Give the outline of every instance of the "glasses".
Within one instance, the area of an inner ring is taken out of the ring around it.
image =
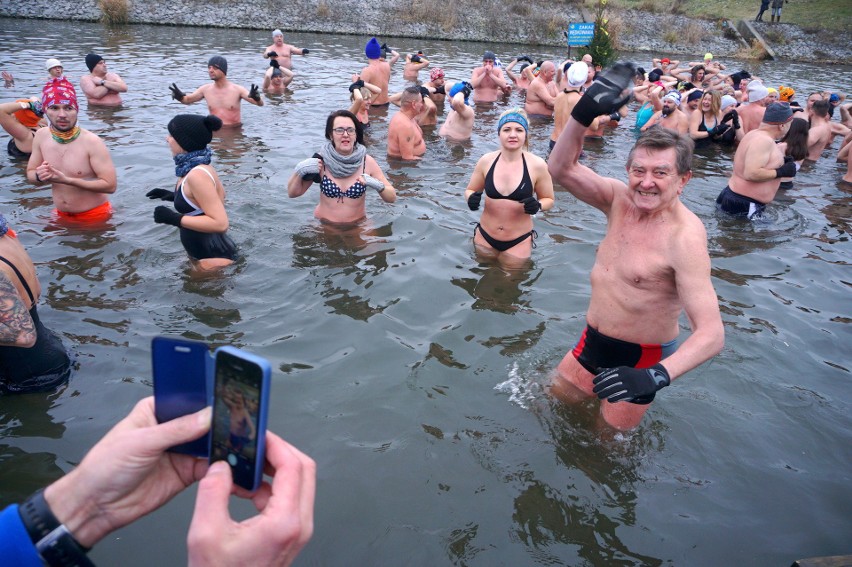
[[[337,127],[332,130],[335,134],[341,135],[346,134],[351,136],[356,134],[356,128],[352,127]]]
[[[658,168],[651,171],[652,176],[656,179],[662,180],[669,176],[676,175],[678,173],[663,169]],[[645,179],[647,172],[644,168],[636,167],[632,167],[628,169],[629,176],[639,179]]]

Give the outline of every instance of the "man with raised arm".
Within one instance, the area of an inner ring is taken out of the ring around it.
[[[240,104],[241,100],[257,106],[263,106],[263,102],[257,85],[252,84],[250,90],[240,85],[231,82],[226,78],[228,66],[226,59],[221,56],[212,56],[208,62],[208,73],[212,83],[203,85],[190,94],[183,93],[174,83],[169,87],[175,100],[187,105],[203,99],[207,101],[209,112],[222,120],[224,127],[237,127],[241,125],[241,115]]]
[[[717,296],[712,285],[706,233],[703,223],[679,199],[691,176],[692,140],[673,131],[657,129],[640,136],[626,160],[627,182],[603,177],[578,162],[586,130],[597,117],[614,112],[627,101],[635,68],[629,64],[618,64],[601,74],[578,101],[550,156],[548,166],[554,179],[579,199],[601,210],[607,217],[607,231],[598,249],[591,275],[591,297],[584,330],[576,347],[565,355],[553,376],[552,394],[569,402],[593,395],[601,399],[601,419],[614,428],[625,430],[637,427],[659,389],[716,355],[725,343]],[[679,317],[685,312],[693,333],[678,346]]]

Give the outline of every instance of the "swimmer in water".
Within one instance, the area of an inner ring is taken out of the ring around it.
[[[376,191],[383,202],[392,203],[396,201],[396,191],[387,179],[375,159],[368,155],[364,143],[363,127],[354,114],[345,110],[339,110],[330,114],[326,122],[325,136],[328,141],[314,156],[298,163],[288,182],[288,197],[293,198],[304,195],[315,182],[320,184],[319,202],[314,212],[315,217],[326,222],[346,224],[356,223],[366,217],[366,195]]]
[[[38,129],[47,125],[42,108],[41,101],[36,98],[22,99],[0,104],[0,125],[11,137],[7,145],[7,152],[11,157],[21,159],[29,159],[35,134]]]
[[[483,212],[475,228],[473,241],[478,255],[490,259],[495,259],[507,267],[522,267],[530,257],[537,235],[533,228],[533,216],[541,210],[548,211],[554,204],[553,183],[545,161],[529,151],[528,122],[525,112],[520,109],[510,109],[501,115],[498,124],[499,149],[486,154],[479,159],[464,193],[465,200],[471,210],[478,210],[484,193],[485,199]]]
[[[310,50],[306,48],[298,48],[292,45],[283,43],[283,33],[278,28],[272,32],[273,44],[264,49],[263,56],[264,58],[276,61],[281,68],[288,69],[292,69],[292,55],[308,55]]]

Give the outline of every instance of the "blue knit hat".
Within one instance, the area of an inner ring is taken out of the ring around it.
[[[379,59],[381,56],[381,47],[377,39],[373,36],[367,43],[365,47],[365,54],[368,59]]]

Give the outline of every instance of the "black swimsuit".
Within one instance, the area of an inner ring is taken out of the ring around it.
[[[71,368],[71,361],[59,337],[42,324],[37,313],[36,300],[29,286],[17,267],[1,255],[0,260],[12,268],[30,299],[32,306],[29,311],[36,331],[36,343],[30,348],[7,346],[0,346],[0,393],[19,393],[51,390],[69,379]]]
[[[190,257],[197,260],[212,258],[223,258],[235,260],[237,256],[237,249],[235,244],[226,232],[220,233],[206,233],[180,227],[180,234],[181,242]],[[184,196],[182,190],[187,176],[183,180],[175,193],[174,207],[180,213],[192,216],[204,215],[204,211]],[[216,183],[212,176],[206,169],[201,169]]]
[[[533,196],[533,184],[529,175],[525,158],[522,153],[523,169],[523,173],[522,180],[513,192],[508,195],[504,195],[499,192],[494,184],[493,177],[496,164],[502,154],[498,154],[487,174],[485,180],[485,192],[486,196],[492,199],[507,199],[520,202],[525,199]],[[496,239],[490,235],[477,223],[474,232],[478,229],[484,240],[493,248],[501,252],[508,250],[530,237],[534,239],[538,236],[534,229],[512,240],[506,241]]]

